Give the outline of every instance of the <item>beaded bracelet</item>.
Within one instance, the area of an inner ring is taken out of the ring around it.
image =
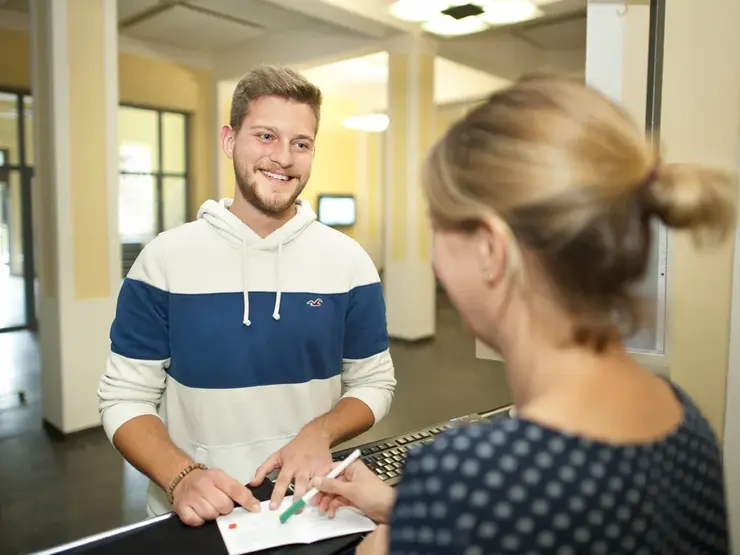
[[[204,464],[200,463],[192,463],[185,468],[172,480],[167,489],[166,492],[168,500],[171,505],[174,503],[173,493],[175,488],[182,480],[187,475],[194,470],[199,469],[206,470],[208,469]]]

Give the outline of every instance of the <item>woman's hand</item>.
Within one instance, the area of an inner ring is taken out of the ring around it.
[[[360,543],[355,552],[356,555],[387,555],[389,551],[389,527],[386,525],[380,525]]]
[[[348,505],[356,507],[377,523],[387,523],[395,500],[395,493],[392,487],[385,484],[369,469],[362,463],[358,461],[349,466],[338,479],[333,479],[318,477],[313,479],[313,484],[320,492],[312,501],[313,505],[318,506],[320,511],[334,517],[336,510],[340,507]],[[322,474],[326,475],[330,469]]]

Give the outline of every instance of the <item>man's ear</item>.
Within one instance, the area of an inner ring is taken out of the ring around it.
[[[220,135],[220,141],[222,149],[229,159],[233,159],[233,155],[235,138],[235,134],[232,128],[228,125],[224,125],[221,130]]]
[[[479,263],[483,278],[488,285],[493,286],[500,282],[505,276],[507,271],[509,242],[506,224],[498,218],[488,218],[481,221],[476,233],[476,238]]]

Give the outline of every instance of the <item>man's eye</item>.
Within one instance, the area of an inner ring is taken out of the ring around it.
[[[270,140],[272,137],[272,135],[267,133],[263,133],[259,135],[260,139],[266,141]]]
[[[297,146],[302,149],[306,149],[310,148],[308,144],[306,143],[297,143]]]

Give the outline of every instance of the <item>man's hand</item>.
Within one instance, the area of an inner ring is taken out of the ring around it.
[[[199,470],[191,471],[173,490],[174,509],[179,518],[186,524],[192,526],[200,526],[206,521],[213,520],[222,515],[228,514],[235,508],[235,503],[252,512],[259,512],[260,504],[253,496],[249,489],[219,469]]]
[[[257,470],[254,479],[250,482],[250,486],[256,486],[262,483],[267,475],[280,467],[280,473],[276,481],[270,503],[270,509],[275,510],[280,506],[290,483],[294,481],[294,496],[296,500],[307,492],[311,478],[332,463],[330,450],[331,442],[319,429],[308,426],[301,431],[292,441],[268,458]]]

